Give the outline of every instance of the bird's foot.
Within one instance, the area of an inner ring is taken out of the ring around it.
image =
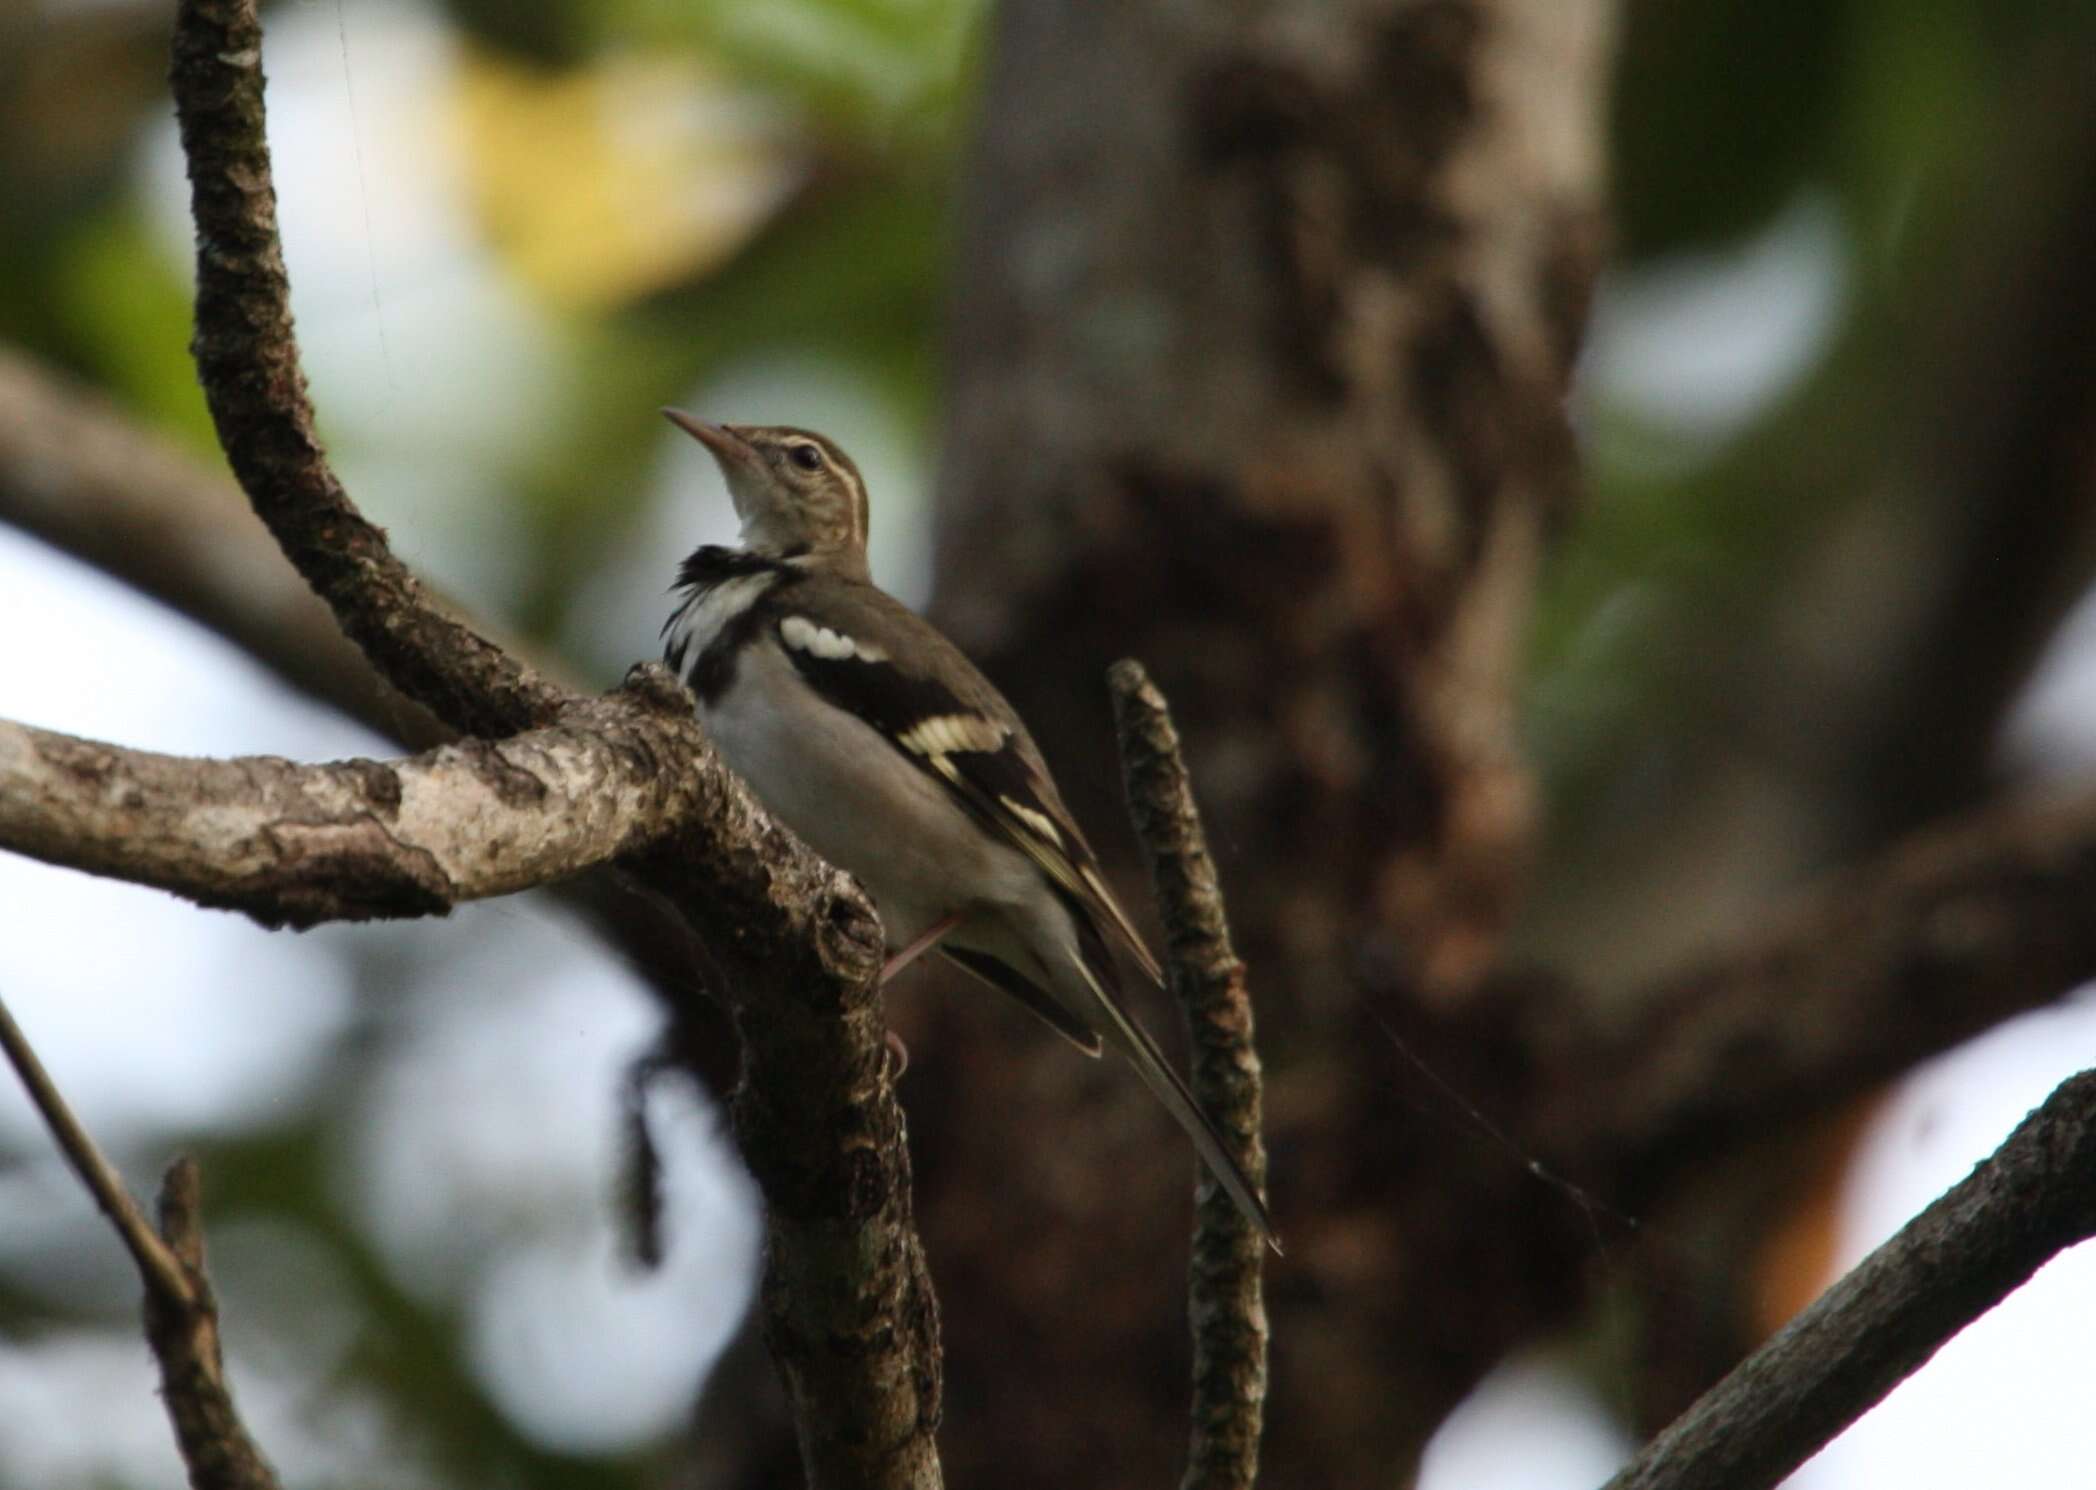
[[[956,912],[936,921],[915,939],[890,957],[884,965],[879,978],[879,986],[884,987],[905,968],[932,948],[959,925],[962,917]]]

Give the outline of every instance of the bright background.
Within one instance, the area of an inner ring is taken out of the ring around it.
[[[912,601],[930,590],[925,512],[946,230],[980,16],[972,0],[730,0],[497,6],[293,1],[268,13],[272,127],[300,334],[329,445],[356,498],[418,568],[466,600],[559,646],[602,683],[651,651],[677,557],[728,528],[702,454],[654,417],[657,404],[825,428],[855,453],[875,489],[876,573]],[[630,1486],[647,1482],[749,1300],[757,1237],[749,1191],[704,1100],[664,1083],[653,1103],[670,1170],[670,1257],[652,1276],[627,1261],[617,1218],[618,1084],[659,1023],[637,982],[559,907],[530,896],[426,924],[277,935],[149,893],[0,857],[0,989],[87,1120],[142,1193],[178,1147],[203,1157],[236,1389],[287,1480],[306,1484]],[[1778,629],[1769,579],[1833,536],[1845,506],[1762,489],[1754,476],[1817,406],[1865,397],[1905,267],[1950,222],[1978,123],[2000,106],[2011,50],[2078,25],[2044,6],[1717,5],[1696,22],[1633,6],[1617,129],[1623,224],[1576,399],[1593,488],[1540,620],[1530,722],[1559,823],[1577,825],[1696,730],[1674,693],[1704,638]],[[212,448],[185,357],[186,191],[160,78],[166,7],[118,0],[16,0],[0,36],[0,334],[92,381],[209,459]],[[0,1486],[172,1485],[180,1476],[138,1331],[130,1268],[10,1084],[0,1082]],[[385,752],[378,739],[288,692],[224,644],[25,537],[0,528],[0,714],[161,751],[325,758]],[[2077,1252],[1964,1336],[1798,1478],[1811,1487],[2080,1484],[2096,1454],[2084,1364],[2096,1275]],[[1840,1204],[1839,1263],[1852,1262],[1960,1175],[2064,1075],[2096,1061],[2096,1018],[2083,998],[2008,1026],[1916,1074],[1878,1108]],[[1424,1471],[1428,1490],[1595,1485],[1626,1452],[1607,1377],[1571,1353],[1510,1360],[1443,1429]],[[2085,773],[2096,754],[2096,611],[2069,623],[2016,710],[2001,770],[2031,780]]]

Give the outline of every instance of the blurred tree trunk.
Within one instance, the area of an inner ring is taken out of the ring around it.
[[[1429,1431],[1537,1313],[1517,1251],[1471,1229],[1490,1210],[1442,1131],[1421,1137],[1399,1092],[1414,1080],[1380,1025],[1460,1009],[1490,968],[1529,858],[1531,791],[1512,742],[1513,704],[1536,561],[1572,494],[1573,454],[1561,407],[1600,244],[1600,117],[1611,20],[1601,0],[1377,0],[1307,9],[1013,3],[1000,9],[963,215],[941,501],[939,617],[1013,695],[1110,855],[1118,843],[1103,668],[1130,653],[1150,664],[1185,726],[1262,1017],[1278,1219],[1290,1254],[1273,1272],[1276,1380],[1269,1459],[1274,1484],[1358,1484],[1400,1481]],[[941,1025],[909,1092],[924,1222],[946,1304],[950,1362],[945,1452],[956,1483],[1151,1485],[1175,1478],[1184,1437],[1184,1323],[1176,1311],[1191,1159],[1123,1071],[1090,1067],[976,1006],[909,1011]]]

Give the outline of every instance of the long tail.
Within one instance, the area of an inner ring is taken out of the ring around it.
[[[1204,1164],[1247,1220],[1278,1256],[1282,1250],[1264,1201],[1225,1146],[1219,1133],[1147,1031],[1124,1009],[1119,998],[1102,983],[1089,958],[1077,959],[1105,1021],[1107,1039],[1127,1056],[1146,1085],[1189,1136]]]

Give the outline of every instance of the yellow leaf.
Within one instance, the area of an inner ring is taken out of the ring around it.
[[[455,98],[466,174],[478,223],[504,264],[545,298],[574,309],[611,306],[701,273],[732,255],[789,195],[805,170],[790,130],[772,105],[685,58],[612,56],[575,70],[550,71],[469,50],[460,57]]]

